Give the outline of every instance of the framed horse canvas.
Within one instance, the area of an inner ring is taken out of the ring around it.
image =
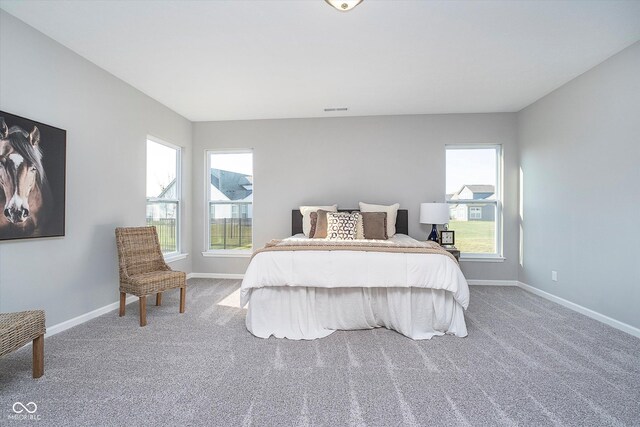
[[[0,210],[0,240],[63,236],[65,232],[65,201],[66,131],[28,119],[0,111]]]

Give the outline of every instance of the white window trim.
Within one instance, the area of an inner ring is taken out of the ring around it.
[[[503,179],[503,148],[502,144],[485,144],[480,143],[476,144],[445,144],[445,155],[447,150],[460,149],[495,149],[496,155],[496,187],[495,192],[496,196],[496,200],[465,200],[445,201],[449,204],[466,204],[473,203],[494,204],[496,207],[495,220],[496,224],[495,237],[495,242],[496,252],[491,254],[475,253],[467,253],[461,252],[460,257],[461,261],[486,262],[502,262],[506,259],[503,255]]]
[[[173,144],[151,135],[147,135],[147,141],[151,141],[158,144],[163,145],[176,150],[176,191],[177,199],[146,198],[145,209],[149,202],[172,202],[177,203],[177,226],[176,247],[176,251],[165,253],[162,254],[166,262],[173,262],[187,257],[189,253],[181,253],[182,246],[181,242],[182,238],[182,147]],[[146,158],[145,167],[148,160]]]
[[[202,254],[205,257],[228,257],[247,258],[252,256],[253,252],[248,250],[220,249],[215,250],[203,251]]]
[[[205,199],[204,208],[204,219],[205,247],[202,253],[202,257],[232,257],[243,258],[250,257],[253,253],[253,249],[249,250],[229,249],[210,249],[210,230],[209,226],[210,204],[213,200],[210,200],[210,171],[211,167],[210,162],[210,154],[236,154],[251,153],[253,157],[254,148],[247,148],[245,149],[204,149],[205,163],[204,184],[204,195]],[[251,241],[253,246],[253,226],[252,228]],[[255,188],[255,176],[253,186]]]
[[[163,256],[166,263],[170,263],[181,260],[187,258],[189,254],[188,253],[184,253],[172,252],[174,253],[169,253]]]
[[[484,256],[481,254],[467,254],[463,256],[461,252],[460,259],[461,262],[486,262],[501,263],[507,259],[502,256],[497,256],[493,254],[488,254]]]

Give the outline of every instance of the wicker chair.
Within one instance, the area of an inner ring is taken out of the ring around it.
[[[36,310],[32,311],[27,311],[11,313],[0,313],[0,357],[20,348],[30,341],[34,341],[32,350],[33,358],[33,378],[38,378],[42,376],[44,372],[44,335],[46,331],[45,326],[45,314],[43,310]]]
[[[171,289],[180,288],[180,313],[185,313],[186,273],[178,271],[173,271],[164,261],[155,227],[127,227],[115,229],[119,261],[120,289],[120,303],[119,316],[124,316],[126,295],[128,293],[139,297],[140,311],[140,326],[146,326],[146,296],[156,293],[156,306],[161,306],[162,292]]]

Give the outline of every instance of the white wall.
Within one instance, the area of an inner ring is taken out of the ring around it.
[[[524,178],[524,266],[518,270],[520,281],[635,327],[640,326],[640,43],[638,42],[518,113],[518,127],[521,162]],[[551,281],[551,270],[558,271],[558,283]]]
[[[118,300],[118,273],[114,231],[115,226],[143,225],[145,221],[146,138],[149,134],[183,147],[184,192],[185,196],[183,216],[190,218],[191,123],[150,98],[3,11],[0,11],[0,109],[67,130],[66,197],[66,237],[0,242],[0,312],[45,308],[48,326],[70,319]],[[191,246],[188,220],[181,244],[188,251]],[[171,264],[176,269],[191,271],[191,259]]]
[[[194,123],[193,131],[194,143],[193,182],[194,186],[193,215],[193,271],[201,273],[243,273],[248,263],[246,258],[203,258],[201,252],[206,248],[204,150],[254,148],[254,246],[261,247],[272,238],[281,238],[290,235],[291,210],[303,204],[337,204],[345,208],[358,207],[358,201],[386,204],[398,202],[409,211],[409,232],[413,237],[425,239],[430,227],[418,224],[420,202],[445,201],[445,144],[499,143],[504,145],[505,166],[504,251],[507,260],[502,263],[464,262],[462,268],[469,279],[496,279],[515,280],[517,276],[517,158],[515,113],[504,114],[430,115],[211,122]]]

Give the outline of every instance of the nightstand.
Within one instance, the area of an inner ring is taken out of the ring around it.
[[[460,260],[460,250],[454,247],[456,246],[444,247],[443,245],[443,249],[444,249],[454,256],[459,263]]]

